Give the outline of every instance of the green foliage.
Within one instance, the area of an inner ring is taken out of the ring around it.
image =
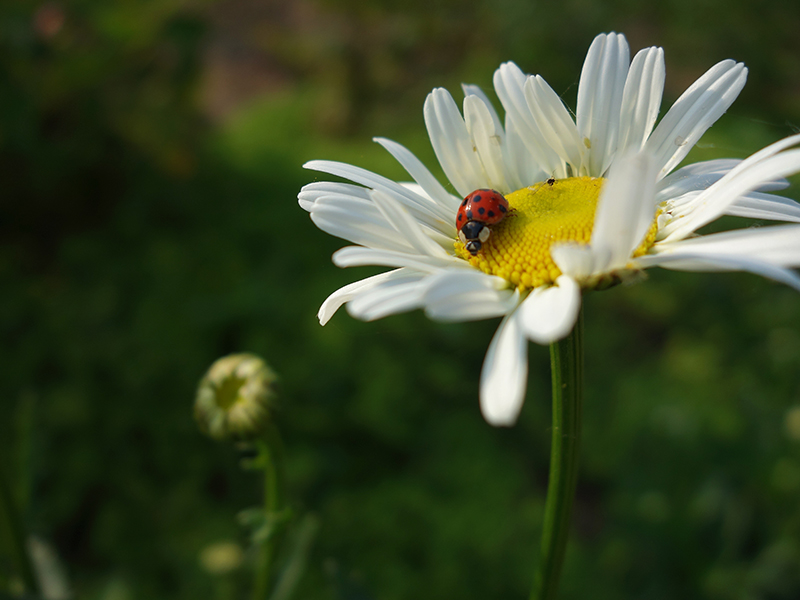
[[[746,117],[798,122],[788,73],[796,73],[796,39],[797,9],[787,5],[747,19],[746,5],[709,4],[699,13],[721,21],[708,35],[683,2],[661,4],[657,28],[640,7],[572,1],[536,12],[524,3],[481,4],[456,19],[453,3],[416,3],[404,17],[405,38],[389,27],[399,7],[375,4],[355,19],[389,29],[398,45],[383,48],[380,34],[361,39],[371,75],[360,82],[334,75],[349,69],[323,46],[292,44],[291,30],[277,41],[296,54],[297,83],[212,129],[196,106],[197,82],[206,17],[182,2],[72,2],[55,5],[16,0],[0,7],[0,178],[2,182],[0,332],[2,340],[0,455],[28,530],[53,543],[80,598],[212,598],[216,588],[197,560],[204,546],[223,539],[247,540],[234,515],[260,502],[258,479],[240,471],[236,451],[202,437],[191,418],[195,384],[215,358],[245,350],[264,356],[281,377],[279,424],[286,443],[290,494],[299,514],[314,513],[321,524],[297,598],[520,598],[528,591],[541,526],[549,451],[549,362],[547,348],[530,346],[529,397],[517,427],[492,430],[479,415],[477,396],[480,367],[496,322],[438,325],[413,312],[366,325],[342,313],[321,329],[314,314],[329,292],[372,271],[335,269],[328,258],[342,243],[318,231],[294,201],[298,189],[317,176],[300,168],[307,158],[342,159],[396,178],[404,174],[368,137],[387,134],[433,164],[419,109],[429,87],[473,80],[488,88],[495,62],[512,59],[572,94],[584,51],[594,33],[613,28],[628,33],[634,47],[656,43],[667,47],[669,96],[715,61],[733,55],[754,67],[749,90],[696,152],[698,157],[743,156],[791,131]],[[796,598],[800,593],[800,432],[797,423],[800,304],[797,293],[753,276],[658,273],[642,284],[590,295],[586,304],[586,391],[580,479],[562,589],[564,598]],[[327,130],[360,132],[345,140],[318,134],[320,98],[351,98],[350,86],[369,91],[353,126]],[[480,40],[443,49],[451,39],[471,32]],[[351,3],[328,3],[326,10],[346,15]],[[356,39],[325,22],[345,44]],[[750,33],[737,42],[725,27]],[[0,547],[0,574],[10,559]]]

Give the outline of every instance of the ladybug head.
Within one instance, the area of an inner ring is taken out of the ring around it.
[[[482,222],[470,220],[460,228],[460,232],[466,240],[477,240],[485,229],[486,231],[486,225]]]

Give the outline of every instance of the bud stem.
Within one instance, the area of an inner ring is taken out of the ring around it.
[[[551,362],[553,399],[552,406],[552,433],[550,471],[541,546],[541,552],[535,575],[530,600],[552,600],[556,598],[568,538],[571,512],[577,481],[581,424],[583,369],[583,311],[582,307],[575,327],[568,337],[551,345]]]
[[[6,478],[4,470],[0,467],[0,531],[2,531],[2,520],[7,532],[8,542],[13,554],[12,560],[15,565],[19,575],[23,581],[27,592],[38,597],[40,593],[39,584],[34,571],[33,563],[29,554],[21,524],[20,515],[16,505]]]
[[[256,442],[260,460],[264,470],[264,515],[267,520],[272,522],[274,529],[261,543],[258,562],[256,568],[253,600],[266,600],[272,583],[273,561],[282,536],[283,525],[278,521],[282,518],[280,514],[285,508],[285,476],[283,466],[283,445],[277,427],[270,421],[266,427],[263,437]]]

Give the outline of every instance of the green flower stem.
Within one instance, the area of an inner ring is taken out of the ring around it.
[[[273,423],[269,423],[262,439],[257,442],[258,450],[264,473],[264,517],[271,525],[269,533],[261,543],[259,557],[255,575],[254,600],[266,600],[272,584],[273,562],[280,540],[283,527],[282,519],[285,508],[285,476],[283,466],[283,446],[278,430]]]
[[[40,594],[39,584],[35,574],[32,561],[28,552],[24,534],[21,524],[20,515],[14,502],[11,491],[6,479],[4,470],[0,469],[0,520],[4,521],[13,562],[24,583],[27,592],[36,596]]]
[[[581,420],[583,368],[583,312],[581,308],[576,325],[567,338],[551,345],[551,363],[553,396],[552,411],[553,415],[550,469],[540,556],[535,575],[533,588],[530,596],[531,600],[554,600],[557,596],[558,587],[568,539],[571,511],[577,482]]]

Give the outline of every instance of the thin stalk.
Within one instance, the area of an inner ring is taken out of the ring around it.
[[[4,471],[0,467],[0,519],[5,521],[8,534],[8,538],[13,562],[25,586],[27,592],[37,596],[40,594],[39,583],[35,574],[34,567],[25,542],[25,536],[21,524],[20,513],[16,506],[9,486],[6,479]]]
[[[283,448],[279,433],[274,424],[270,424],[267,429],[262,440],[257,441],[260,457],[263,462],[264,478],[264,515],[267,520],[272,522],[274,528],[261,544],[255,577],[253,600],[265,600],[268,596],[272,583],[273,563],[281,536],[282,524],[278,522],[285,507],[284,500],[285,479],[283,468]]]
[[[535,600],[554,600],[557,595],[569,532],[571,512],[577,481],[581,424],[583,372],[583,310],[581,309],[576,325],[567,338],[551,344],[552,401],[552,435],[550,469],[540,555],[530,599]]]

